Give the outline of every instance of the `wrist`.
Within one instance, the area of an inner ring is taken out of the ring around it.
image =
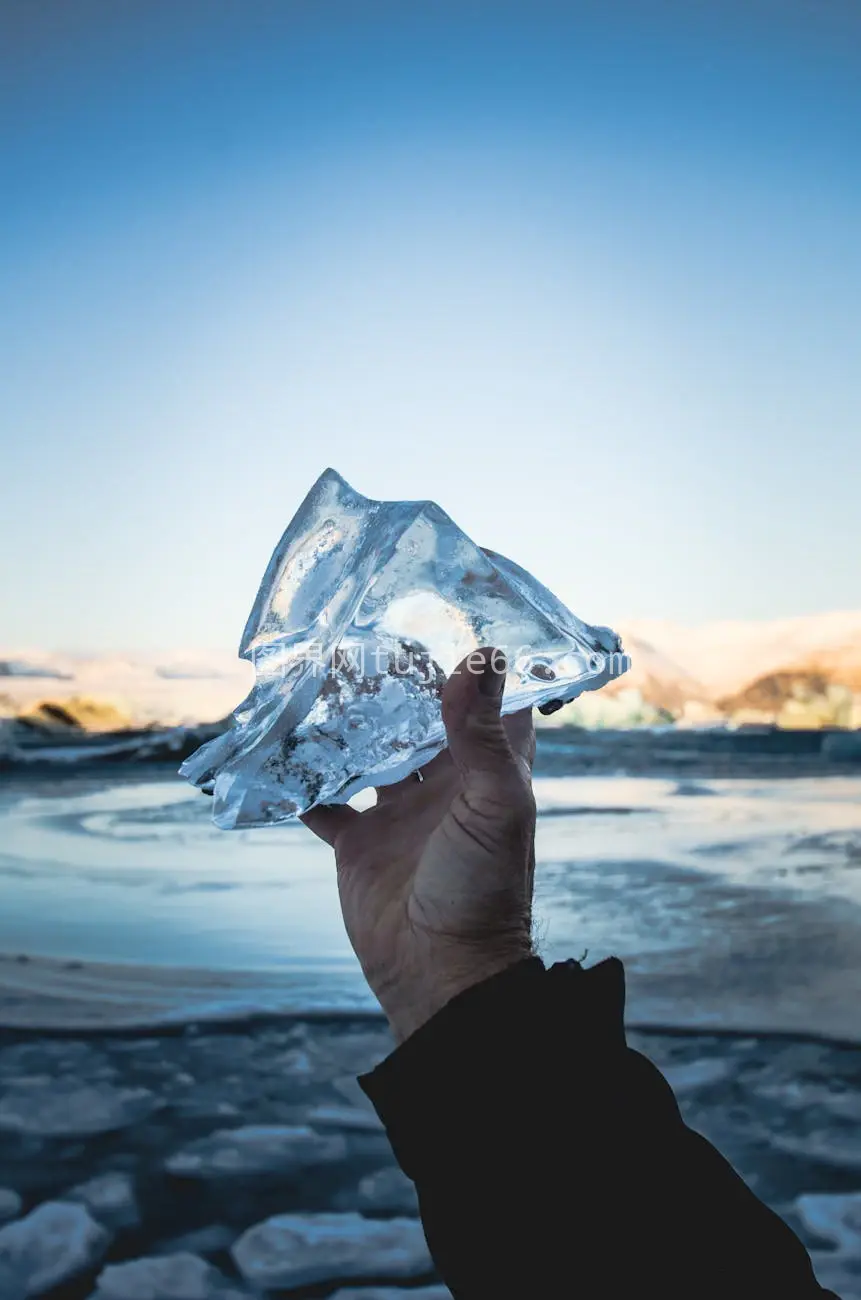
[[[478,952],[470,950],[447,955],[443,961],[429,960],[419,976],[412,979],[397,978],[391,981],[388,987],[378,991],[378,998],[397,1042],[402,1043],[436,1015],[449,1003],[461,994],[535,955],[529,935],[519,941],[494,950]]]

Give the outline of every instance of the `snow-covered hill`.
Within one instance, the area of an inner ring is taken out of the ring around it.
[[[861,667],[861,610],[836,612],[777,620],[747,621],[717,621],[691,626],[660,620],[638,620],[622,625],[621,630],[626,642],[645,642],[677,665],[705,688],[710,698],[716,700],[738,691],[758,678],[781,669],[802,664],[828,663],[828,670],[851,671],[850,664]]]
[[[732,622],[720,621],[690,627],[662,620],[642,620],[620,625],[625,645],[634,663],[631,671],[603,691],[580,700],[554,717],[556,722],[619,726],[676,721],[687,725],[730,724],[775,724],[786,727],[861,726],[861,612],[843,611],[822,615],[770,621]]]
[[[641,620],[619,625],[633,664],[632,671],[600,692],[585,696],[552,718],[555,725],[569,721],[625,725],[676,720],[690,724],[717,722],[773,722],[794,726],[861,726],[861,611],[846,611],[774,621],[716,622],[690,627],[662,620]],[[254,677],[250,666],[229,651],[87,656],[16,649],[0,650],[0,716],[34,712],[45,703],[75,702],[71,712],[89,730],[110,730],[123,723],[129,726],[208,723],[227,716],[246,694]]]
[[[108,705],[131,726],[158,724],[170,725],[204,723],[226,717],[247,693],[253,679],[252,667],[229,652],[145,654],[137,655],[77,655],[17,650],[5,652],[0,649],[0,713],[19,714],[37,708],[42,702],[93,701]]]

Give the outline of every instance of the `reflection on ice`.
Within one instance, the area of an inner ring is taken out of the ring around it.
[[[853,977],[861,990],[861,870],[861,779],[839,777],[786,781],[704,781],[680,794],[676,779],[597,777],[538,777],[537,929],[548,960],[589,953],[589,963],[613,952],[628,962],[632,1015],[646,1019],[705,1018],[719,1025],[750,1001],[742,1022],[804,1022],[818,1029],[833,1003],[849,1008]],[[210,823],[207,801],[174,781],[127,782],[101,787],[70,776],[50,794],[0,800],[0,874],[5,902],[0,919],[0,953],[247,973],[242,995],[230,1005],[254,1006],[257,979],[260,1003],[369,1004],[340,919],[330,851],[299,825],[223,836]],[[285,994],[268,985],[277,972],[300,980]],[[213,999],[200,988],[184,993],[198,1006]],[[16,967],[18,985],[27,983],[27,968]]]
[[[648,778],[564,777],[538,779],[536,790],[539,814],[546,812],[559,829],[545,828],[541,838],[546,852],[580,864],[612,859],[654,859],[727,880],[744,887],[782,887],[861,902],[861,805],[861,782],[857,778],[833,777],[784,781],[713,780],[681,795],[676,781]]]

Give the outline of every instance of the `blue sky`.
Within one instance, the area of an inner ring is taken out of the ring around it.
[[[513,556],[590,621],[771,617],[861,606],[861,17],[849,3],[582,4],[317,4],[262,0],[116,4],[7,1],[0,16],[0,555],[0,644],[86,650],[235,645],[272,546],[316,474],[330,463],[369,496],[437,499],[476,540]]]

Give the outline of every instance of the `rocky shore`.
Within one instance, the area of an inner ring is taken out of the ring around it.
[[[358,1300],[444,1300],[419,1227],[414,1188],[396,1167],[389,1144],[355,1079],[391,1050],[385,1026],[371,1015],[195,1026],[154,1034],[46,1035],[7,1031],[0,1036],[0,1222],[0,1296],[11,1300],[239,1300],[252,1296]],[[790,1039],[648,1032],[631,1034],[632,1043],[664,1069],[691,1124],[716,1142],[763,1198],[788,1219],[812,1248],[820,1277],[846,1300],[861,1298],[861,1054],[856,1047]]]

